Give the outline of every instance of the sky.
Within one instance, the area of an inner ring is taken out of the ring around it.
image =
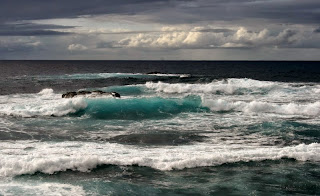
[[[0,60],[12,59],[49,60],[320,60],[320,0],[0,0]]]

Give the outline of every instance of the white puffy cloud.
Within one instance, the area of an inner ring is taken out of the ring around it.
[[[68,46],[68,50],[71,51],[84,51],[88,49],[87,47],[81,44],[71,44]]]
[[[292,47],[294,48],[300,46],[295,43],[297,43],[305,38],[303,33],[295,30],[285,29],[279,32],[271,32],[267,29],[263,29],[259,31],[251,31],[243,27],[235,29],[210,29],[203,27],[197,27],[186,30],[177,30],[170,28],[162,28],[162,31],[155,33],[142,33],[124,38],[114,43],[114,47],[133,48],[167,48],[180,49],[189,48],[194,49],[199,48],[203,49],[210,48],[244,48],[267,47],[288,48]]]

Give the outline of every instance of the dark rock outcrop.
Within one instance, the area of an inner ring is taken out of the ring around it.
[[[164,73],[156,71],[152,71],[154,72],[150,72],[146,73],[151,75],[152,74],[164,74]]]
[[[77,92],[68,92],[64,94],[62,94],[62,98],[71,98],[77,95]]]
[[[116,92],[111,92],[111,94],[113,97],[117,97],[120,98],[120,94]]]
[[[115,92],[106,92],[99,90],[95,90],[93,91],[83,91],[73,92],[69,92],[62,94],[62,98],[72,98],[79,95],[91,95],[89,94],[96,95],[102,95],[107,94],[111,95],[116,98],[120,98],[121,97],[119,93]]]
[[[99,90],[95,90],[93,91],[92,92],[92,93],[101,94],[105,94],[106,92]]]
[[[91,92],[89,91],[79,91],[78,90],[77,95],[82,95],[91,94]]]

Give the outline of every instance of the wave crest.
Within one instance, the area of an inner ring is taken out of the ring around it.
[[[2,142],[0,145],[2,150],[0,153],[0,176],[15,176],[25,174],[32,174],[36,172],[41,172],[51,174],[61,171],[71,170],[87,172],[99,165],[132,165],[145,166],[164,171],[168,170],[220,165],[226,163],[271,160],[278,160],[284,158],[292,158],[301,161],[320,161],[320,145],[316,143],[285,147],[261,147],[256,146],[252,147],[248,146],[239,150],[239,146],[217,146],[208,144],[173,147],[153,148],[144,148],[117,144],[105,143],[104,144],[79,142],[47,143],[40,142],[34,143],[17,143]],[[33,147],[33,150],[26,153],[24,149],[28,147]]]
[[[209,107],[211,111],[220,111],[224,112],[231,111],[237,111],[247,113],[272,113],[288,115],[299,115],[316,116],[320,114],[320,102],[318,101],[313,103],[303,104],[290,103],[286,104],[281,104],[283,105],[273,103],[258,101],[245,102],[243,101],[237,101],[233,102],[222,99],[213,100],[211,99],[204,99],[202,105],[206,107]]]
[[[279,85],[275,82],[260,81],[251,79],[233,79],[229,79],[214,81],[210,83],[202,84],[192,84],[178,83],[174,84],[159,82],[156,83],[152,82],[147,82],[145,85],[147,88],[152,89],[158,92],[171,93],[202,93],[219,94],[221,93],[230,95],[234,94],[253,93],[264,93],[271,90],[279,87]]]
[[[64,116],[72,113],[76,113],[78,111],[87,107],[87,104],[84,98],[75,98],[73,99],[69,99],[47,100],[43,99],[25,100],[20,104],[14,103],[12,104],[0,105],[0,114],[4,115],[13,116],[27,117],[44,116]]]

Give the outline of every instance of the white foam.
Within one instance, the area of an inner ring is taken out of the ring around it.
[[[215,80],[209,83],[197,83],[193,84],[183,83],[173,83],[173,84],[161,82],[153,83],[155,82],[148,82],[144,85],[147,88],[161,94],[161,96],[175,96],[180,95],[185,96],[185,94],[196,94],[202,96],[204,95],[209,96],[214,96],[211,98],[215,99],[219,96],[222,97],[235,100],[236,99],[251,101],[262,101],[285,102],[314,102],[320,99],[319,89],[319,85],[315,85],[310,83],[289,83],[279,82],[261,81],[250,79],[239,79],[232,78],[228,79],[220,80]]]
[[[78,110],[83,109],[87,107],[87,103],[85,102],[84,98],[73,98],[75,99],[70,99],[55,101],[49,101],[45,103],[34,102],[32,103],[17,105],[18,104],[12,105],[10,105],[0,106],[0,114],[25,117],[44,116],[63,116],[68,114],[77,112]]]
[[[78,110],[86,108],[87,104],[84,98],[62,99],[60,94],[54,94],[52,89],[45,89],[37,94],[26,94],[16,95],[0,96],[0,115],[6,115],[26,117],[43,116],[50,116],[52,115],[57,116],[61,116],[77,112]]]
[[[53,89],[52,89],[47,88],[42,90],[37,94],[42,95],[52,95],[54,93]]]
[[[6,196],[17,195],[30,195],[41,196],[45,195],[50,196],[59,195],[64,196],[77,195],[81,196],[82,195],[86,195],[86,193],[81,186],[77,186],[68,184],[54,183],[45,183],[35,182],[31,183],[25,182],[20,182],[10,181],[12,182],[8,182],[0,183],[0,195]]]
[[[295,115],[318,116],[320,113],[320,102],[318,101],[313,103],[301,104],[294,103],[284,104],[278,104],[266,102],[256,101],[245,102],[243,101],[229,101],[222,99],[215,99],[217,100],[203,98],[202,105],[208,107],[213,111],[240,111],[246,113],[271,113],[289,115]]]
[[[222,92],[226,94],[233,94],[239,89],[249,89],[254,90],[258,88],[272,89],[279,87],[279,83],[273,82],[261,81],[249,79],[228,79],[224,80],[214,81],[210,83],[202,84],[192,84],[178,83],[174,84],[159,82],[156,83],[152,82],[146,82],[146,87],[154,90],[158,92],[171,93],[213,93]]]
[[[59,75],[39,76],[33,76],[31,77],[36,77],[40,79],[46,79],[44,80],[50,79],[48,80],[57,79],[91,79],[108,78],[127,77],[147,78],[154,77],[154,76],[159,77],[179,77],[181,78],[186,77],[190,77],[190,75],[188,74],[155,74],[137,73],[88,73],[84,74],[71,74]]]
[[[145,166],[160,170],[165,170],[180,169],[207,166],[214,166],[226,163],[232,163],[242,161],[246,162],[250,161],[277,160],[283,158],[292,158],[301,161],[320,161],[320,145],[317,143],[307,145],[303,144],[287,147],[274,147],[250,146],[242,147],[238,145],[218,145],[201,143],[196,145],[187,145],[183,146],[147,148],[108,143],[70,142],[56,143],[36,142],[38,143],[18,142],[13,143],[7,142],[0,142],[0,176],[7,177],[25,174],[32,174],[36,172],[41,172],[49,174],[60,171],[75,170],[83,172],[87,172],[99,165],[105,164],[122,165],[134,165]],[[24,150],[28,147],[29,150]]]
[[[147,74],[150,75],[164,77],[176,77],[185,78],[190,77],[190,74]]]
[[[316,86],[312,89],[314,92],[314,93],[319,94],[320,92],[320,85],[314,85]]]

